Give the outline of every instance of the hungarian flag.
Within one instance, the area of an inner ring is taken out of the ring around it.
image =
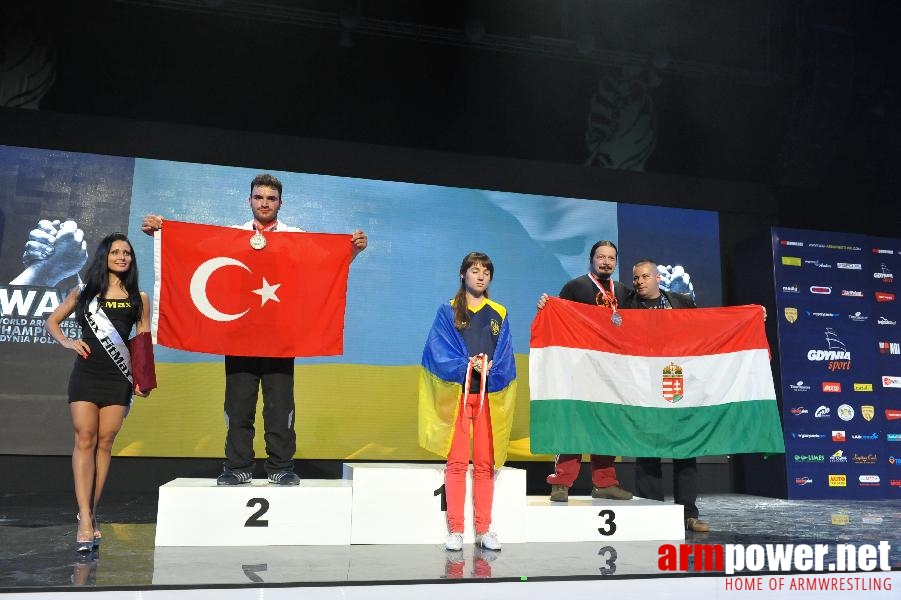
[[[235,228],[167,221],[164,229],[155,233],[155,303],[152,324],[153,342],[176,349],[225,355],[274,357],[342,355],[347,281],[352,249],[349,235],[313,233],[266,232],[264,248],[255,249],[249,244],[254,231]]]
[[[610,309],[553,298],[538,313],[531,329],[530,372],[531,452],[545,454],[593,453],[597,454],[683,458],[748,452],[783,453],[784,444],[760,306],[662,310],[621,310],[623,321],[619,328],[612,323]]]

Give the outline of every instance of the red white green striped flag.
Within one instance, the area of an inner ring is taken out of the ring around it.
[[[623,322],[619,328],[611,322],[609,309],[552,298],[538,313],[531,330],[530,369],[531,452],[538,454],[585,453],[683,458],[698,456],[754,452],[781,453],[785,450],[760,305],[717,308],[661,310],[622,310]]]

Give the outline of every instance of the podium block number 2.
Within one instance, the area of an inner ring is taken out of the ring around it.
[[[251,498],[246,505],[248,507],[259,506],[258,510],[249,517],[245,523],[244,527],[268,527],[268,520],[260,518],[268,511],[270,506],[268,500],[264,498]]]

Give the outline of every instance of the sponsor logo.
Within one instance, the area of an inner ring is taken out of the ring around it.
[[[901,465],[901,460],[896,459],[895,457],[890,455],[888,459],[888,464],[894,466],[896,466]]]
[[[880,271],[873,274],[874,279],[878,279],[885,283],[893,283],[893,274],[887,267],[885,263],[880,263]]]
[[[884,413],[886,420],[897,420],[901,419],[901,410],[895,409],[885,409]]]
[[[850,405],[846,404],[841,404],[837,409],[837,415],[841,420],[846,421],[851,421],[855,415],[855,411]]]
[[[901,441],[901,433],[887,433],[886,436],[886,441],[891,442],[896,442]]]
[[[872,248],[872,253],[875,254],[886,254],[890,255],[894,254],[894,251],[890,249],[886,249]]]
[[[891,479],[890,482],[890,486],[897,487],[901,487],[901,479]]]
[[[896,355],[901,354],[901,344],[893,342],[889,342],[880,341],[878,344],[880,354],[889,354]]]
[[[840,313],[824,312],[805,311],[806,315],[810,317],[827,318],[832,318],[839,317]]]
[[[804,407],[796,407],[791,409],[791,413],[796,416],[804,415],[809,413],[808,409]]]
[[[796,454],[794,456],[794,462],[801,463],[817,463],[825,461],[825,456],[822,454],[806,454],[802,455]]]
[[[841,382],[822,382],[822,391],[826,393],[839,393],[842,391]]]
[[[810,390],[810,386],[805,384],[803,381],[799,381],[795,384],[789,384],[790,389],[795,392],[806,392]]]
[[[869,383],[854,383],[854,388],[853,388],[855,392],[873,392],[873,384]]]
[[[893,376],[888,376],[884,375],[881,377],[882,381],[882,387],[889,388],[901,388],[901,377]]]
[[[804,260],[804,264],[810,265],[819,268],[832,268],[832,265],[818,260]]]
[[[833,442],[838,442],[842,443],[846,441],[846,432],[843,430],[833,430],[831,434]]]
[[[862,270],[862,264],[858,263],[853,263],[837,262],[835,266],[839,269],[854,270]]]
[[[812,349],[807,352],[807,360],[812,361],[819,362],[823,361],[827,362],[827,369],[832,372],[837,371],[851,370],[851,353],[846,348],[844,343],[839,337],[833,328],[825,328],[824,335],[827,345],[827,349]],[[840,385],[838,390],[829,390],[832,391],[840,391]],[[825,388],[824,382],[824,391],[828,391]]]
[[[791,324],[795,323],[797,319],[798,315],[797,308],[793,307],[784,307],[784,315],[787,321]]]
[[[877,302],[891,302],[895,300],[895,294],[877,291],[875,293],[875,297]]]
[[[810,286],[809,290],[813,294],[828,295],[832,293],[832,288],[828,286]]]
[[[834,250],[856,251],[860,251],[863,249],[861,247],[855,246],[836,244],[832,244],[814,243],[809,242],[807,247],[816,248],[820,248]]]
[[[870,441],[879,439],[879,434],[876,432],[868,434],[855,434],[851,435],[851,439],[859,441],[864,440],[870,440]]]
[[[850,320],[854,322],[863,322],[867,321],[869,317],[865,315],[862,315],[860,311],[858,311],[853,314],[848,315]]]
[[[792,246],[803,247],[805,243],[801,242],[784,240],[780,240],[780,244],[784,246]]]
[[[830,456],[829,460],[833,463],[846,463],[848,460],[847,456],[845,456],[843,450],[839,449],[834,454]]]
[[[782,256],[781,259],[782,264],[788,266],[795,266],[799,267],[803,265],[802,264],[801,258],[797,257],[787,256]]]
[[[800,293],[800,290],[798,284],[792,284],[794,285],[783,286],[782,288],[782,292],[785,293]]]
[[[880,485],[881,480],[879,476],[874,474],[861,474],[858,478],[859,485],[864,486],[876,486]]]
[[[860,408],[861,414],[865,421],[870,421],[874,418],[875,414],[875,407],[872,405],[862,405]]]
[[[860,454],[854,453],[851,458],[852,462],[855,464],[863,464],[867,465],[876,464],[877,460],[877,454],[873,453],[865,454]]]
[[[829,487],[846,487],[847,483],[847,479],[846,475],[842,474],[828,474],[828,483]]]
[[[807,440],[820,440],[827,439],[827,435],[820,433],[799,433],[791,432],[792,438]]]
[[[848,297],[858,297],[862,298],[864,295],[862,291],[854,290],[841,290],[841,296]]]
[[[883,326],[893,326],[897,325],[897,321],[891,320],[886,318],[882,316],[881,315],[877,321],[877,324]]]
[[[671,403],[677,403],[684,397],[684,380],[682,367],[671,362],[662,369],[662,394],[665,401]]]
[[[831,415],[831,409],[825,405],[821,405],[816,409],[815,414],[815,418],[829,418]]]
[[[801,486],[807,485],[812,483],[813,479],[808,476],[802,476],[800,477],[796,477],[794,481],[796,485]]]

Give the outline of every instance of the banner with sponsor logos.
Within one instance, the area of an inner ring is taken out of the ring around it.
[[[901,309],[896,300],[895,272],[901,274],[901,240],[849,234],[775,228],[772,235],[788,482],[788,493],[790,498],[870,498],[901,497],[901,333],[898,327]]]

